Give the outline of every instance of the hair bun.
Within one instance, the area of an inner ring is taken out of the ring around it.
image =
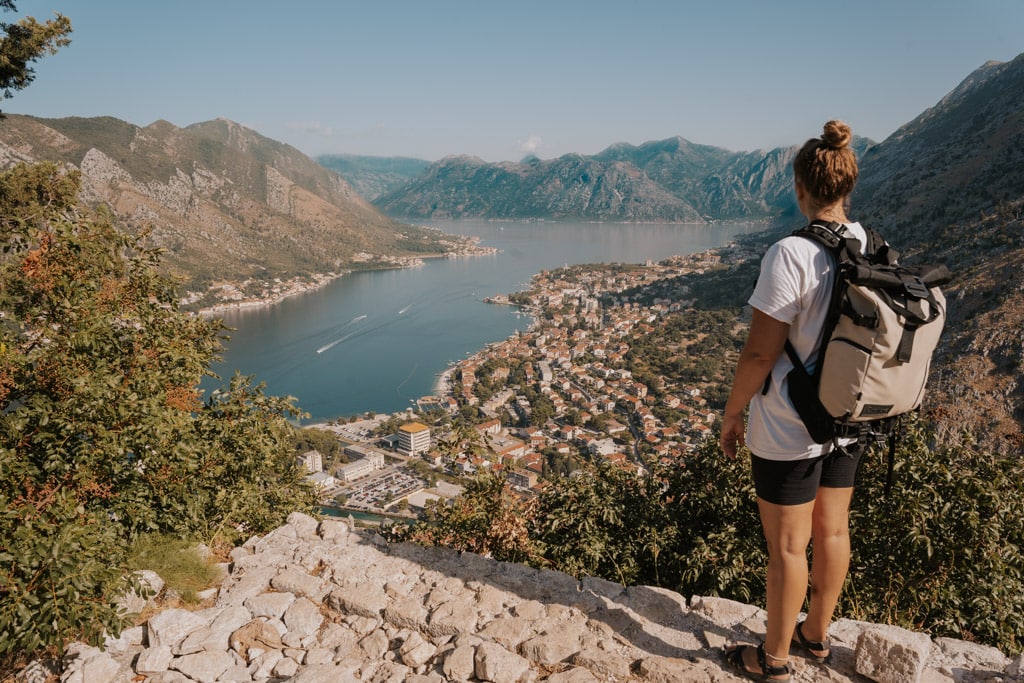
[[[829,147],[835,149],[842,149],[848,146],[852,140],[852,131],[848,124],[839,120],[830,120],[824,126],[822,138],[822,142]]]

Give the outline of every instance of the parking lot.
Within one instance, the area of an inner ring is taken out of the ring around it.
[[[344,487],[340,488],[338,492],[346,497],[346,506],[358,508],[375,509],[382,509],[393,502],[425,488],[428,483],[404,467],[389,467]]]

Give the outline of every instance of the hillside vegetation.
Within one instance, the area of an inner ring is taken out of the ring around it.
[[[15,163],[49,161],[75,168],[81,173],[82,199],[89,205],[107,207],[122,226],[164,252],[163,263],[189,289],[203,294],[219,283],[271,282],[295,277],[306,278],[353,269],[394,267],[397,257],[443,254],[459,247],[457,241],[438,232],[399,223],[386,217],[354,191],[341,177],[287,145],[269,139],[231,121],[221,119],[178,128],[163,120],[141,127],[109,117],[48,119],[11,115],[0,124],[0,167],[9,168]]]
[[[160,269],[159,255],[111,224],[109,217],[78,206],[79,174],[48,164],[18,167],[0,175],[0,365],[0,667],[29,653],[58,650],[69,639],[84,638],[97,643],[105,630],[117,634],[126,621],[116,605],[125,589],[140,587],[127,571],[127,547],[144,535],[158,533],[229,545],[252,533],[279,526],[293,509],[311,510],[315,498],[293,458],[291,420],[299,411],[289,400],[265,396],[260,387],[239,376],[204,400],[197,386],[221,348],[223,329],[219,323],[178,311],[176,286]]]

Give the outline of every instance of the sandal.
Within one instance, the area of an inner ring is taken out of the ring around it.
[[[830,642],[826,639],[822,641],[811,641],[806,639],[802,632],[803,620],[796,625],[794,633],[797,640],[797,644],[809,658],[819,663],[824,663],[830,660],[831,654]]]
[[[778,666],[769,665],[763,642],[757,646],[757,661],[761,671],[752,671],[748,669],[743,659],[743,654],[746,649],[754,646],[748,645],[738,645],[724,649],[724,654],[727,661],[731,666],[744,675],[752,679],[760,681],[770,681],[778,683],[785,683],[790,680],[792,672],[788,662]]]

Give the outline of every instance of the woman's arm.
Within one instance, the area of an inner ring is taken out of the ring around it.
[[[733,385],[727,402],[723,419],[720,444],[726,455],[734,457],[738,448],[745,445],[745,430],[743,412],[752,397],[760,390],[783,350],[791,325],[781,322],[754,308],[748,338],[737,363]]]

